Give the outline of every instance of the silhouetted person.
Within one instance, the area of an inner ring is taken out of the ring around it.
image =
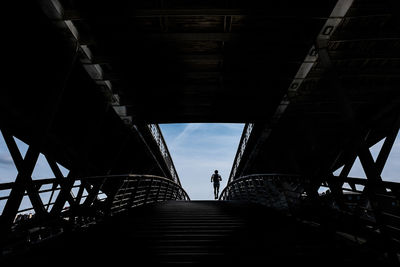
[[[220,175],[218,174],[218,170],[215,170],[214,174],[212,174],[211,178],[211,182],[213,182],[214,189],[214,193],[215,199],[218,199],[219,189],[220,185],[220,181],[222,181],[222,179]]]

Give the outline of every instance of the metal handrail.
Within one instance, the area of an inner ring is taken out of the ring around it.
[[[158,202],[173,200],[190,200],[189,196],[179,184],[167,178],[151,175],[119,175],[88,177],[69,177],[64,179],[52,178],[33,180],[32,183],[37,190],[37,194],[42,197],[43,207],[22,207],[15,213],[12,225],[1,224],[0,233],[7,233],[8,238],[1,240],[1,246],[8,246],[16,243],[16,238],[21,242],[36,242],[46,236],[50,236],[63,231],[64,227],[75,228],[94,223],[107,216],[111,216],[138,206]],[[0,191],[6,190],[10,191],[17,184],[13,183],[0,184]],[[39,208],[44,212],[33,214],[27,214]],[[2,196],[0,200],[7,201],[9,196]],[[43,195],[47,195],[48,199],[43,199]],[[29,196],[25,191],[24,196]],[[7,250],[13,250],[9,246]]]
[[[223,190],[220,195],[219,200],[243,200],[251,202],[255,202],[281,210],[288,211],[295,202],[300,199],[305,189],[303,186],[297,186],[300,184],[306,185],[310,183],[310,178],[298,175],[282,174],[253,174],[237,178],[228,184]],[[297,184],[293,187],[288,182]]]
[[[155,141],[159,148],[165,162],[171,175],[175,182],[179,184],[180,186],[180,180],[169,152],[168,147],[165,141],[160,128],[159,128],[158,124],[151,124],[147,125]]]
[[[245,150],[254,126],[254,123],[246,123],[244,128],[242,134],[238,147],[231,170],[228,182],[230,182],[234,179],[241,160]]]
[[[326,223],[327,219],[337,227],[336,231],[341,231],[351,235],[356,240],[378,240],[389,245],[384,247],[391,247],[400,253],[400,183],[382,181],[377,188],[376,184],[367,179],[348,177],[329,176],[319,179],[320,187],[312,186],[316,178],[298,175],[278,174],[255,174],[238,178],[228,184],[221,193],[219,200],[241,200],[258,203],[279,210],[303,220],[318,222],[319,224]],[[310,190],[319,190],[319,194],[311,194]],[[327,191],[322,193],[321,188]]]
[[[121,186],[115,194],[111,207],[111,213],[116,213],[141,205],[169,200],[190,200],[189,196],[181,186],[167,178],[151,175],[130,175],[125,179],[124,179]],[[140,190],[143,194],[137,194]]]
[[[126,175],[118,175],[102,176],[98,176],[75,178],[72,177],[67,179],[71,184],[69,191],[76,188],[79,189],[84,187],[82,181],[89,182],[89,184],[105,180],[99,188],[93,192],[81,196],[81,198],[86,198],[90,194],[95,194],[98,196],[106,193],[101,191],[108,180],[109,182],[112,178],[113,180],[124,179],[124,182],[131,180],[139,180],[143,181],[150,180],[157,180],[162,181],[167,184],[176,186],[181,192],[182,196],[180,199],[186,200],[190,200],[189,196],[181,186],[168,179],[167,178],[153,175],[137,175],[130,174]],[[50,192],[54,193],[58,192],[63,189],[62,187],[62,183],[68,181],[66,180],[60,180],[56,178],[45,178],[43,179],[33,180],[32,183],[34,186],[40,188],[45,185],[52,185],[52,189],[39,189],[38,192],[40,194]],[[15,186],[15,182],[9,182],[0,184],[0,191],[5,190],[11,190]],[[17,214],[23,211],[27,211],[34,210],[32,206],[31,208],[26,208],[19,210]],[[52,202],[48,202],[45,206],[50,206],[55,204],[56,199]],[[0,200],[7,200],[9,196],[1,196]],[[24,192],[24,196],[28,196],[28,192]],[[69,209],[69,206],[63,208],[63,210]],[[91,201],[93,202],[87,205],[92,205],[95,201]],[[75,183],[79,181],[79,185]],[[76,195],[74,199],[76,200]]]

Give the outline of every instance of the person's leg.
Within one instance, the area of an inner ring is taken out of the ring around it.
[[[219,184],[215,183],[214,186],[214,196],[216,200],[218,198],[219,188]]]

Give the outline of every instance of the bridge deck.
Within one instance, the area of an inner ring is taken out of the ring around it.
[[[299,223],[264,207],[241,202],[203,201],[172,201],[135,209],[129,213],[118,216],[80,232],[66,234],[55,241],[49,241],[18,258],[18,261],[49,263],[54,262],[95,264],[101,264],[110,260],[115,263],[144,262],[153,264],[168,263],[230,264],[284,264],[303,263],[319,265],[328,262],[334,264],[348,263],[353,264],[377,262],[379,257],[366,248],[356,247],[347,241],[308,225]]]

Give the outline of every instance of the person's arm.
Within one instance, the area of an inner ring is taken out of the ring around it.
[[[213,182],[213,174],[211,177],[211,182]]]

